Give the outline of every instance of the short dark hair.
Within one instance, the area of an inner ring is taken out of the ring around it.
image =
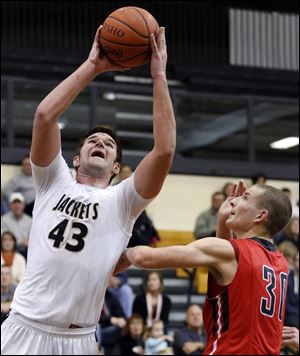
[[[280,231],[288,224],[292,217],[292,206],[290,201],[288,197],[281,190],[271,186],[262,184],[255,185],[262,191],[262,195],[258,195],[258,208],[262,209],[266,209],[268,212],[268,217],[265,223],[265,227],[272,237],[278,232]]]
[[[75,152],[75,156],[80,154],[81,149],[87,138],[95,133],[100,132],[107,134],[112,137],[115,142],[117,147],[117,151],[116,162],[120,163],[121,165],[122,161],[122,152],[121,143],[116,133],[111,126],[99,125],[87,132],[84,137],[80,140],[79,144]],[[110,181],[116,176],[117,175],[113,175]],[[75,170],[77,171],[76,167]]]

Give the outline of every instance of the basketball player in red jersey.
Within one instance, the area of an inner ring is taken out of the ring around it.
[[[265,185],[255,185],[247,190],[244,184],[241,180],[234,188],[233,192],[222,205],[219,211],[217,232],[217,236],[226,238],[210,237],[195,241],[185,246],[175,246],[159,248],[153,248],[141,246],[129,249],[123,255],[118,268],[124,268],[131,263],[136,266],[143,269],[190,267],[207,266],[209,271],[208,284],[208,290],[203,312],[203,317],[207,335],[207,344],[204,354],[238,354],[251,355],[258,354],[279,355],[285,308],[285,301],[287,284],[288,266],[285,257],[274,247],[272,239],[275,233],[284,228],[291,218],[292,208],[289,199],[279,190],[273,187]],[[236,238],[232,238],[232,230]]]

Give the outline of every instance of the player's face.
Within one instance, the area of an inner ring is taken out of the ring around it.
[[[256,224],[259,218],[262,213],[262,210],[257,208],[257,197],[262,193],[257,187],[253,186],[246,191],[242,196],[234,198],[231,202],[231,206],[232,210],[226,222],[226,226],[236,232],[242,234],[247,232],[253,228]]]
[[[110,135],[101,132],[97,132],[86,139],[84,144],[81,149],[78,159],[75,164],[85,173],[93,176],[97,176],[104,171],[109,173],[110,175],[117,174],[119,170],[119,163],[115,162],[117,154],[117,147],[116,143]]]

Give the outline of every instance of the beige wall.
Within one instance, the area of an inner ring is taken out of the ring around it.
[[[198,214],[209,207],[211,195],[215,190],[220,190],[226,181],[237,181],[238,179],[223,177],[209,177],[201,176],[179,175],[170,174],[167,178],[163,188],[158,197],[147,207],[147,212],[157,228],[163,230],[173,230],[192,231],[194,227],[194,223]],[[267,183],[278,188],[287,187],[291,189],[295,200],[299,195],[299,186],[298,182],[271,180]],[[1,165],[1,187],[6,183],[8,179],[19,172],[19,167],[15,166]],[[245,180],[247,185],[251,184],[249,180]]]

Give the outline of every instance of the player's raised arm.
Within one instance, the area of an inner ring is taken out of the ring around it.
[[[159,192],[168,173],[172,163],[176,146],[176,126],[172,103],[170,98],[166,75],[167,53],[164,28],[160,28],[156,43],[154,36],[151,37],[152,52],[151,65],[151,73],[153,81],[153,123],[154,145],[152,150],[141,162],[136,169],[135,174],[135,186],[137,191],[143,198],[147,199],[154,198]]]
[[[107,71],[119,71],[125,69],[112,64],[106,57],[100,56],[100,45],[99,41],[101,26],[97,30],[94,40],[93,45],[88,58],[79,68],[50,92],[42,101],[39,105],[36,111],[33,124],[32,142],[31,149],[31,159],[33,163],[39,166],[46,166],[51,163],[58,153],[61,145],[60,131],[57,122],[61,114],[65,111],[84,88],[98,75]]]

